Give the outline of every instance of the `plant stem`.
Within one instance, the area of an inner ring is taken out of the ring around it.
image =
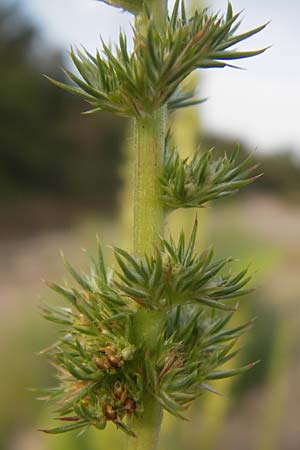
[[[146,116],[136,118],[134,122],[135,169],[134,188],[134,253],[138,256],[152,253],[154,248],[159,246],[159,240],[163,230],[164,217],[163,208],[160,196],[160,179],[164,154],[167,115],[165,106]],[[127,450],[157,450],[162,416],[162,408],[154,397],[148,392],[146,386],[143,398],[143,413],[130,419],[130,428],[137,434],[135,438],[128,438]],[[136,315],[136,321],[134,325],[136,335],[140,342],[143,341],[143,346],[146,352],[152,350],[161,325],[161,315],[141,309]],[[151,0],[149,3],[152,19],[156,22],[157,26],[163,30],[167,19],[167,0]],[[136,19],[136,24],[143,35],[148,18],[144,13]]]
[[[158,446],[160,428],[162,419],[162,409],[159,404],[154,398],[155,397],[149,395],[145,395],[144,403],[145,405],[145,410],[142,416],[133,418],[130,423],[130,427],[135,433],[137,437],[128,437],[127,448],[129,450],[157,450]]]
[[[136,437],[129,437],[127,441],[127,450],[157,450],[160,430],[163,414],[161,406],[154,396],[145,391],[143,397],[143,413],[137,416],[133,416],[129,419],[128,424],[131,430],[135,433]],[[155,311],[149,311],[141,307],[135,316],[134,324],[135,338],[139,343],[143,345],[143,348],[150,352],[155,348],[157,336],[160,334],[162,326],[162,317],[161,312]]]
[[[142,256],[153,251],[154,246],[159,246],[159,238],[162,232],[164,218],[163,209],[160,198],[160,183],[159,179],[162,167],[166,127],[166,110],[162,108],[146,118],[139,118],[135,120],[134,134],[136,159],[135,160],[134,207],[134,251],[137,256]],[[162,409],[154,397],[145,391],[143,401],[144,413],[137,417],[133,417],[130,422],[130,427],[135,433],[137,437],[128,439],[127,450],[156,450],[157,448],[162,417]],[[137,312],[134,326],[136,335],[139,342],[143,341],[143,345],[146,351],[151,351],[158,335],[161,324],[161,316],[157,313],[141,309]]]
[[[164,219],[163,214],[163,208],[160,196],[160,179],[164,154],[165,139],[166,133],[166,122],[167,110],[165,105],[151,114],[141,117],[134,118],[134,147],[135,159],[134,182],[134,234],[133,243],[134,251],[137,256],[142,256],[146,253],[152,253],[154,246],[159,246],[159,237],[162,231]],[[167,22],[168,12],[168,0],[147,0],[147,6],[151,12],[151,18],[155,23],[163,32]],[[149,18],[147,13],[144,11],[136,16],[135,23],[136,28],[141,36],[147,35],[147,25]]]
[[[159,179],[162,167],[165,137],[166,127],[166,115],[165,108],[162,108],[152,114],[143,118],[139,118],[135,119],[134,133],[135,149],[135,172],[134,195],[134,251],[137,256],[141,256],[147,253],[152,253],[154,246],[159,246],[159,237],[162,232],[163,223],[164,219],[163,214],[163,209],[160,197],[160,183]]]
[[[151,13],[152,17],[156,24],[157,25],[162,29],[164,29],[167,21],[168,11],[168,1],[166,0],[151,0]]]
[[[167,21],[168,11],[168,0],[148,0],[147,4],[151,13],[151,17],[154,21],[156,25],[163,31],[165,27]],[[145,31],[147,23],[149,19],[147,14],[142,13],[138,15],[137,14],[135,22],[136,29],[138,29],[141,34],[145,35]]]

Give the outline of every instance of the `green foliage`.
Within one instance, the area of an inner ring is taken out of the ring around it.
[[[229,372],[215,370],[237,354],[232,348],[238,338],[252,325],[253,320],[233,328],[226,328],[235,308],[225,306],[222,301],[247,293],[241,289],[249,280],[244,271],[235,276],[215,277],[228,260],[210,264],[212,252],[195,256],[196,224],[186,247],[182,234],[177,245],[164,239],[162,253],[151,259],[147,256],[138,260],[117,248],[115,252],[121,273],[115,272],[105,267],[100,242],[97,260],[91,259],[91,272],[87,275],[80,274],[65,260],[65,265],[78,286],[74,288],[50,284],[51,288],[65,299],[69,307],[43,306],[43,313],[45,318],[62,326],[62,335],[56,343],[44,351],[57,368],[59,385],[49,390],[46,397],[56,401],[58,418],[64,424],[46,432],[57,433],[93,426],[102,430],[110,420],[127,433],[132,434],[132,430],[126,425],[126,417],[144,412],[143,395],[147,391],[155,396],[164,409],[181,418],[187,405],[205,390],[211,390],[206,381],[232,376],[249,369],[252,365]],[[134,330],[140,314],[140,307],[163,312],[159,317],[160,325],[151,349]],[[122,278],[122,284],[118,283],[117,278]]]
[[[252,161],[252,155],[248,156],[242,163],[237,162],[240,147],[236,146],[230,157],[225,156],[217,159],[213,159],[213,149],[204,152],[196,151],[192,158],[181,159],[177,149],[168,150],[167,144],[163,175],[161,180],[162,192],[162,200],[165,206],[166,210],[171,211],[178,208],[204,207],[210,201],[226,197],[234,194],[241,188],[255,181],[260,175],[254,176],[250,176],[257,166],[250,165]]]
[[[45,80],[41,74],[45,71],[62,81],[66,81],[58,69],[63,63],[63,58],[61,53],[43,45],[38,30],[27,21],[16,5],[10,8],[0,3],[0,70],[1,74],[0,97],[0,153],[1,157],[0,172],[0,200],[5,208],[0,221],[0,227],[3,232],[18,228],[24,230],[28,221],[31,228],[39,226],[41,221],[47,228],[58,224],[58,217],[64,220],[80,207],[82,212],[100,205],[110,208],[116,204],[117,191],[120,185],[120,175],[117,167],[120,160],[120,149],[125,121],[104,112],[100,115],[102,126],[99,130],[98,116],[84,120],[77,120],[82,108],[81,99],[69,96],[66,92],[59,90]],[[34,203],[34,214],[28,214],[29,202]],[[20,213],[21,221],[15,218],[16,213]],[[47,214],[50,202],[53,209]],[[59,213],[62,203],[64,212]],[[18,201],[20,207],[16,208]]]
[[[134,50],[130,53],[127,48],[127,40],[124,34],[120,33],[118,46],[113,50],[102,41],[102,55],[98,50],[95,56],[86,50],[71,50],[70,54],[81,78],[67,70],[66,75],[74,82],[75,86],[51,80],[57,85],[84,98],[93,108],[90,112],[107,110],[119,115],[139,117],[152,112],[168,102],[174,107],[172,96],[176,95],[176,91],[184,79],[194,70],[200,68],[222,68],[230,65],[228,61],[251,57],[262,53],[266,49],[242,52],[231,48],[235,45],[261,31],[265,25],[259,27],[242,34],[236,34],[239,23],[240,13],[234,14],[229,2],[227,13],[224,17],[209,13],[208,10],[197,11],[192,18],[187,18],[183,2],[180,15],[179,12],[179,1],[177,0],[171,16],[168,20],[167,28],[163,33],[156,25],[149,14],[146,27],[142,35],[138,28],[134,30]],[[185,100],[180,101],[177,96],[175,104],[179,108]]]

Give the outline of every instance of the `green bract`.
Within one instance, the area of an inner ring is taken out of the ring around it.
[[[179,15],[179,1],[177,0],[164,33],[160,30],[150,16],[143,34],[135,28],[134,41],[134,51],[128,51],[126,35],[120,33],[119,44],[114,51],[102,41],[103,50],[93,55],[86,50],[71,50],[70,55],[81,77],[66,70],[67,76],[74,82],[74,86],[64,84],[57,81],[52,81],[57,85],[82,96],[92,107],[91,112],[106,110],[122,116],[143,116],[152,112],[168,102],[174,107],[172,98],[180,84],[193,70],[200,68],[222,68],[230,65],[228,61],[251,57],[262,53],[266,49],[242,52],[234,49],[235,45],[261,31],[266,24],[242,34],[237,34],[240,14],[233,14],[229,3],[227,14],[223,17],[210,14],[208,10],[196,11],[194,17],[187,18],[184,7]],[[182,102],[176,98],[175,106],[180,107]]]

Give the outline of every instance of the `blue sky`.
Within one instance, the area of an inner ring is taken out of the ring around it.
[[[262,47],[272,44],[272,48],[263,55],[243,63],[246,71],[227,69],[206,71],[203,75],[200,92],[202,96],[209,97],[209,101],[200,110],[203,123],[207,129],[236,137],[249,143],[252,147],[262,151],[275,150],[283,146],[288,147],[300,153],[300,127],[299,123],[300,97],[300,61],[299,56],[300,29],[299,25],[300,11],[300,0],[232,0],[234,10],[244,10],[245,17],[242,28],[246,29],[263,23],[271,19],[272,21],[267,30],[247,44],[242,48],[253,48]],[[76,45],[82,44],[91,50],[100,45],[99,34],[106,40],[116,40],[120,26],[130,33],[131,16],[94,0],[22,0],[22,8],[24,13],[36,22],[45,38],[53,44],[67,50],[71,44]],[[226,9],[227,0],[205,0],[214,11]]]

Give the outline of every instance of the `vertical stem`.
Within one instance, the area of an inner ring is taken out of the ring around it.
[[[137,437],[128,437],[127,448],[129,450],[157,450],[158,446],[159,436],[162,419],[162,410],[160,406],[156,400],[151,396],[146,394],[144,401],[145,406],[145,410],[142,416],[133,418],[129,424],[131,428],[135,433]]]
[[[134,130],[135,150],[135,172],[134,195],[134,251],[136,255],[141,256],[152,251],[154,246],[158,244],[163,224],[163,210],[160,195],[160,183],[159,178],[161,173],[163,158],[166,123],[166,117],[165,108],[162,108],[152,114],[144,118],[136,118]]]
[[[162,203],[160,197],[160,178],[163,160],[166,128],[166,112],[164,107],[146,117],[135,119],[134,135],[135,143],[135,171],[134,194],[134,251],[137,256],[142,256],[153,251],[154,246],[159,245],[159,238],[162,231],[164,217]],[[145,391],[143,401],[144,413],[138,417],[132,417],[130,425],[137,437],[128,439],[127,450],[156,450],[157,448],[162,417],[162,409],[154,397]],[[161,321],[161,314],[141,309],[136,313],[134,326],[138,341],[142,342],[145,350],[151,351],[160,331]]]
[[[151,17],[154,21],[156,25],[163,31],[164,31],[167,20],[168,12],[168,0],[149,0],[145,2],[151,12]],[[147,15],[142,13],[142,14],[136,16],[135,23],[136,28],[138,29],[141,34],[145,34],[145,30],[147,27],[148,18]]]
[[[152,253],[154,247],[159,245],[159,239],[162,232],[164,219],[163,210],[160,194],[160,179],[163,161],[166,131],[166,107],[164,106],[150,114],[135,119],[134,126],[135,165],[134,186],[134,252],[136,256]],[[133,416],[130,421],[130,426],[136,434],[136,438],[128,438],[127,450],[157,450],[162,416],[162,408],[154,397],[148,392],[146,386],[142,401],[144,410],[139,416]],[[161,315],[141,309],[136,314],[134,327],[139,339],[143,341],[144,350],[150,352],[160,330],[161,322]],[[148,4],[151,15],[156,24],[163,32],[167,19],[167,0],[148,0]],[[141,34],[145,34],[148,17],[144,13],[136,18],[136,26]]]
[[[156,24],[157,25],[163,30],[164,30],[166,24],[168,13],[168,1],[166,0],[151,0],[151,13],[152,17]]]
[[[134,251],[137,256],[141,256],[146,253],[150,253],[159,242],[159,237],[162,231],[163,223],[163,209],[160,197],[160,181],[164,152],[166,129],[166,120],[167,110],[165,105],[154,112],[143,117],[137,117],[134,122],[134,134],[135,168],[134,191]],[[168,0],[144,0],[147,5],[148,9],[151,13],[151,18],[163,33],[167,23],[168,11]],[[135,18],[135,26],[141,36],[147,35],[147,26],[149,19],[148,14],[144,11]]]

